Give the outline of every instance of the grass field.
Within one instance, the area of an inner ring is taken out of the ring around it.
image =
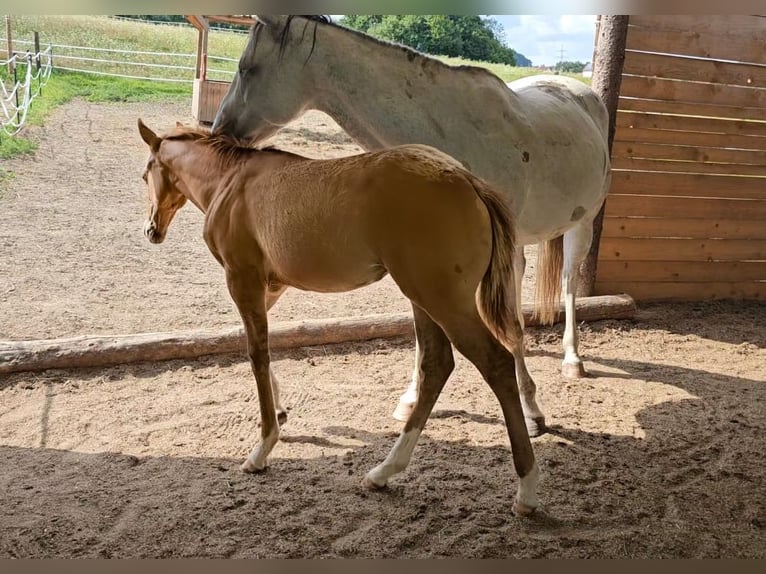
[[[188,80],[183,83],[127,79],[65,71],[55,68],[41,96],[34,101],[27,120],[30,125],[41,125],[52,109],[76,97],[105,102],[124,102],[190,99],[193,74],[188,68],[194,65],[198,34],[192,26],[157,25],[126,21],[103,16],[63,16],[25,15],[12,17],[12,35],[15,51],[31,50],[34,31],[39,33],[42,50],[54,43],[54,65],[77,67],[103,72],[139,75],[131,62],[162,64],[187,69],[154,69],[151,76]],[[238,59],[247,41],[247,34],[210,30],[208,51],[209,57],[208,77],[212,79],[228,79],[237,66],[236,61],[218,60],[213,57]],[[540,72],[534,68],[523,68],[452,58],[439,58],[451,65],[470,64],[487,68],[506,82]],[[0,158],[7,158],[34,151],[36,144],[24,138],[23,132],[15,137],[0,136]],[[163,55],[142,55],[120,54],[121,64],[107,64],[100,62],[66,60],[67,55],[103,59],[117,58],[109,55],[99,56],[98,52],[78,50],[72,47],[82,47],[139,52],[155,52]],[[7,58],[5,38],[0,40],[0,59]],[[0,70],[0,76],[7,84],[9,79],[4,70]]]

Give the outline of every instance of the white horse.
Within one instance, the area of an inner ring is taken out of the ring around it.
[[[212,131],[257,141],[265,139],[311,108],[326,112],[366,151],[407,143],[423,143],[445,151],[504,193],[517,224],[516,289],[521,322],[521,280],[524,270],[523,244],[539,243],[536,301],[559,301],[562,283],[565,295],[564,376],[574,378],[586,376],[578,350],[575,308],[577,272],[590,247],[593,221],[609,189],[610,165],[607,140],[608,114],[599,97],[585,84],[567,77],[547,75],[529,77],[506,84],[483,68],[467,66],[451,67],[414,50],[339,26],[320,16],[258,16],[239,62],[239,69],[215,119]],[[535,399],[535,385],[524,363],[522,340],[512,350],[529,433],[535,437],[544,429],[544,417]],[[393,417],[406,421],[415,403],[420,375],[416,366],[410,386],[401,398]],[[557,307],[537,308],[542,322],[551,322]]]

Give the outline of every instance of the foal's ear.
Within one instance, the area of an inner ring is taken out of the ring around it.
[[[138,118],[138,128],[143,141],[149,145],[150,149],[155,153],[159,147],[161,140],[151,129],[146,126],[140,118]]]

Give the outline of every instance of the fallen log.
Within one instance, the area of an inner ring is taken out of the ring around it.
[[[245,336],[241,326],[218,330],[208,329],[107,336],[83,336],[58,339],[0,342],[0,374],[58,368],[101,367],[134,362],[148,362],[197,357],[203,355],[243,352],[245,348]],[[412,316],[408,313],[361,316],[357,318],[339,318],[278,322],[270,325],[269,336],[270,346],[273,350],[413,335]],[[634,300],[626,294],[578,298],[576,304],[578,321],[633,318],[637,309]],[[523,309],[526,325],[534,325],[533,306],[525,304]],[[563,318],[563,307],[557,319]]]

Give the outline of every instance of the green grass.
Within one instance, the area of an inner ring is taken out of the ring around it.
[[[499,77],[505,82],[510,82],[517,79],[542,73],[539,69],[531,67],[517,67],[504,64],[472,61],[460,58],[441,56],[436,56],[442,61],[452,66],[463,65],[469,65],[481,67],[487,69]],[[564,75],[577,79],[587,84],[590,84],[590,78],[586,78],[579,74],[575,74],[565,73]],[[549,74],[554,72],[545,72]]]

